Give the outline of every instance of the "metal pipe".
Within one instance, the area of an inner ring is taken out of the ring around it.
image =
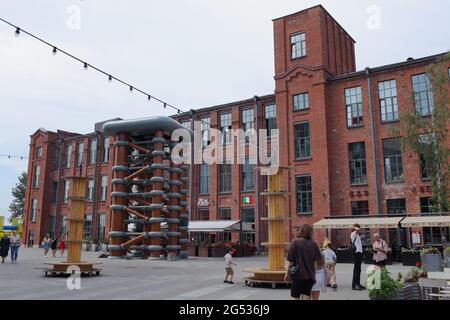
[[[257,231],[255,244],[256,246],[256,251],[258,252],[260,251],[261,233],[261,222],[260,197],[259,174],[259,170],[255,170],[255,178],[256,206],[256,212],[257,216],[256,219],[256,223]],[[255,107],[256,121],[255,127],[257,136],[257,140],[256,144],[257,144],[256,166],[259,166],[259,107],[258,103],[259,97],[255,95],[253,99]]]
[[[371,137],[372,149],[373,167],[374,177],[375,189],[376,207],[376,211],[377,215],[381,215],[380,206],[381,208],[380,201],[380,197],[378,169],[378,163],[376,155],[376,142],[375,131],[374,114],[372,96],[372,90],[370,74],[371,71],[369,67],[365,69],[368,88],[369,105],[370,113]]]

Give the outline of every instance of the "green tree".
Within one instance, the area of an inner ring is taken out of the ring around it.
[[[427,72],[429,83],[429,89],[432,93],[429,98],[432,108],[431,117],[423,117],[418,110],[405,112],[401,114],[401,121],[402,125],[400,129],[403,133],[401,141],[406,150],[420,154],[419,163],[426,168],[426,171],[430,180],[432,192],[431,203],[433,212],[447,212],[449,208],[449,160],[450,152],[449,148],[450,100],[448,88],[450,81],[449,69],[450,57],[450,52],[447,55],[427,67]],[[419,101],[413,96],[413,104],[415,107]]]
[[[13,199],[9,206],[10,217],[9,222],[11,223],[13,218],[22,218],[24,210],[24,205],[26,186],[27,172],[23,172],[18,176],[18,181],[12,189],[11,192]]]

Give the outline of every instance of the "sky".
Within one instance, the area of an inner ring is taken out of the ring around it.
[[[274,89],[274,67],[272,19],[305,9],[321,3],[356,41],[357,70],[403,61],[410,57],[418,58],[448,51],[450,47],[448,33],[450,29],[450,0],[328,0],[318,1],[296,0],[22,0],[0,0],[0,17],[95,65],[184,110],[200,108],[273,93]],[[49,48],[23,34],[18,37],[14,37],[14,29],[0,22],[0,154],[28,155],[30,135],[40,128],[54,131],[58,129],[81,133],[92,132],[95,122],[118,117],[131,118],[159,115],[171,115],[171,111],[135,92],[130,94],[127,88],[114,83],[109,83],[106,78],[59,54],[53,56]],[[0,215],[8,216],[8,206],[11,200],[10,191],[21,171],[27,170],[27,160],[0,158]]]

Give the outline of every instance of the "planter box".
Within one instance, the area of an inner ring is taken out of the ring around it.
[[[421,262],[420,253],[418,252],[402,252],[401,254],[401,258],[403,266],[416,266],[418,262]]]
[[[225,256],[228,250],[228,248],[224,247],[211,247],[210,254],[211,258],[212,257],[220,258]]]
[[[422,300],[422,291],[420,286],[416,283],[405,283],[405,287],[402,288],[397,291],[397,295],[395,299],[396,300]]]
[[[343,250],[336,250],[337,259],[337,263],[353,263],[353,254],[349,249],[345,249]]]
[[[444,252],[444,265],[445,267],[450,268],[450,253],[448,253]]]
[[[443,267],[441,258],[441,254],[424,254],[422,255],[421,256],[421,262],[422,260],[423,269],[428,272],[438,272],[443,271]]]
[[[209,257],[209,247],[198,247],[198,256],[201,257]]]
[[[198,256],[198,254],[197,249],[196,251],[197,246],[190,245],[189,247],[188,245],[188,255],[192,257],[197,256]]]
[[[365,251],[364,254],[363,261],[364,263],[369,265],[374,264],[373,256],[373,252],[369,252]]]

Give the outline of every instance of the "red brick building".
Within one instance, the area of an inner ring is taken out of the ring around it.
[[[438,60],[442,55],[407,60],[399,63],[356,71],[354,40],[321,5],[274,20],[275,62],[275,94],[197,110],[176,116],[179,121],[188,125],[194,120],[203,120],[202,131],[207,131],[209,127],[221,130],[244,128],[280,129],[280,164],[291,167],[287,181],[290,194],[286,205],[292,221],[286,226],[289,239],[295,227],[305,223],[313,224],[325,217],[342,216],[405,214],[418,214],[430,211],[430,188],[425,169],[418,164],[418,156],[404,152],[398,138],[392,136],[392,129],[399,126],[399,113],[416,108],[424,116],[430,116],[433,104],[425,72],[428,65]],[[243,220],[254,224],[255,233],[246,235],[247,240],[262,242],[266,240],[266,224],[260,220],[267,214],[264,198],[256,196],[265,189],[265,178],[258,175],[252,165],[224,164],[214,165],[194,165],[191,194],[193,220]],[[95,134],[83,136],[63,132],[53,133],[38,131],[32,137],[30,149],[29,181],[27,192],[25,230],[28,240],[31,231],[41,236],[48,230],[60,230],[60,217],[68,212],[61,200],[53,206],[49,195],[54,182],[74,173],[75,164],[67,170],[52,163],[57,145],[63,149],[72,144],[72,154],[83,139],[86,158],[90,149],[89,145]],[[99,236],[98,229],[108,228],[108,211],[109,197],[104,201],[96,200],[88,205],[87,212],[92,213],[92,235]],[[94,180],[94,194],[100,192],[102,175],[110,175],[110,163],[99,163],[94,166],[82,164],[83,172]],[[418,229],[422,234],[422,242],[428,244],[441,242],[436,228]],[[333,232],[329,235],[335,243],[348,244],[347,232]],[[42,186],[37,189],[31,187],[37,165],[41,166]],[[403,229],[398,240],[405,244],[411,242],[410,232]],[[101,158],[103,138],[100,133],[97,154]],[[237,235],[224,234],[226,240],[237,240]],[[211,234],[211,241],[221,241],[219,234]],[[39,147],[43,148],[42,158],[35,156]],[[64,189],[60,182],[58,186],[60,200]],[[319,241],[326,233],[318,230],[317,235]],[[37,199],[37,210],[33,211],[33,199]],[[385,237],[392,238],[399,236],[391,232]],[[106,222],[98,228],[101,218]]]

